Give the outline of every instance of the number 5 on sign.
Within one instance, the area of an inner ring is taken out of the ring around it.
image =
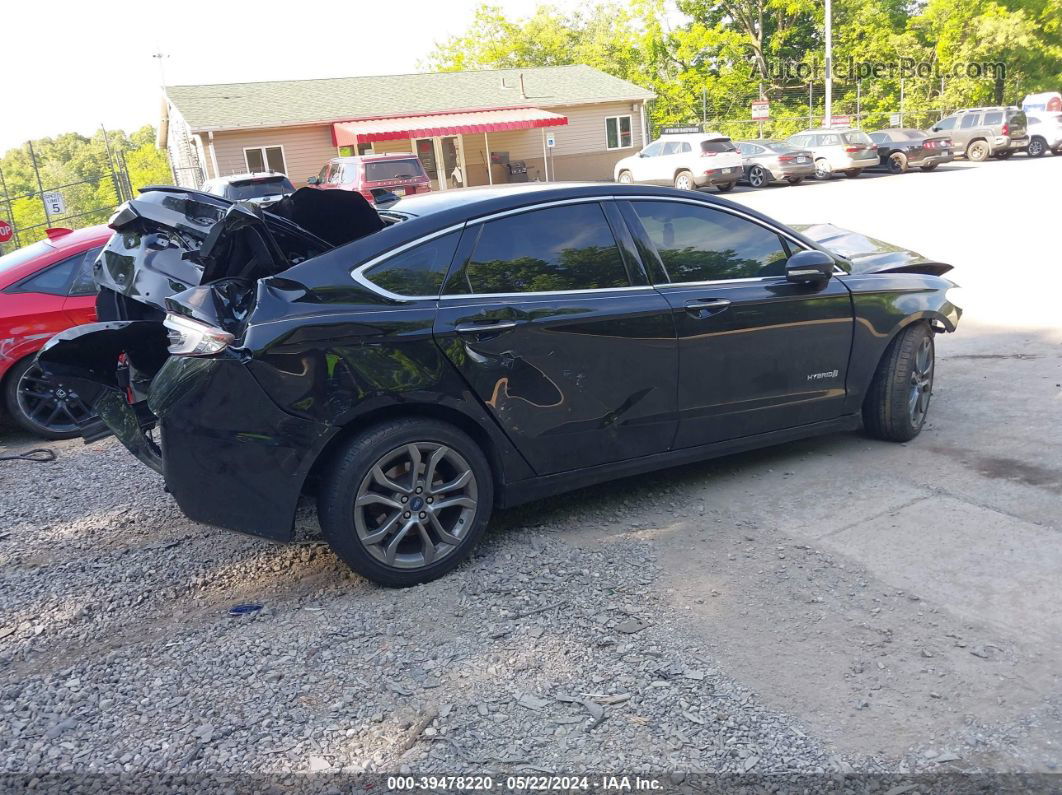
[[[50,215],[63,215],[66,211],[66,206],[62,194],[57,191],[49,191],[43,193],[43,198]]]

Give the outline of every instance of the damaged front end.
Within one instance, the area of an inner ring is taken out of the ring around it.
[[[302,189],[265,210],[196,191],[170,187],[154,187],[120,207],[109,222],[114,234],[94,264],[94,278],[98,287],[97,322],[72,328],[50,339],[37,357],[46,372],[74,384],[97,414],[80,428],[86,444],[113,434],[143,463],[163,474],[163,458],[156,426],[166,406],[152,399],[152,384],[170,359],[241,358],[237,344],[254,304],[258,281],[384,227],[381,218],[358,193]],[[189,369],[187,365],[170,368],[169,386]]]

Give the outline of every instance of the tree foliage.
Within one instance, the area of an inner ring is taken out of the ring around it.
[[[50,219],[52,226],[81,227],[105,221],[129,191],[150,184],[171,184],[172,177],[165,153],[155,146],[155,129],[148,125],[128,135],[122,131],[108,131],[105,139],[102,129],[90,137],[74,133],[65,133],[53,138],[38,139],[6,152],[0,160],[0,169],[7,195],[12,200],[9,209],[0,191],[0,218],[14,222],[22,245],[43,238],[48,225],[39,192],[41,184],[45,191],[58,190],[65,201],[66,213]],[[5,252],[15,245],[13,241],[3,246]],[[40,183],[33,166],[33,156],[36,160]]]

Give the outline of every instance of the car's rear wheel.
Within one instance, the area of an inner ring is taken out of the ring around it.
[[[902,174],[907,172],[908,168],[908,157],[902,152],[894,152],[889,156],[888,163],[888,169],[891,174]]]
[[[968,160],[976,162],[981,162],[989,158],[990,150],[986,141],[972,141],[967,147],[966,152],[966,156]]]
[[[804,177],[791,177],[787,178],[787,182],[791,185],[799,185],[804,181]]]
[[[819,180],[828,180],[832,178],[832,170],[827,160],[823,158],[815,160],[815,178]]]
[[[435,420],[414,418],[384,422],[348,440],[336,455],[317,497],[321,527],[331,547],[352,569],[380,585],[399,587],[428,582],[448,573],[466,559],[485,530],[494,502],[491,469],[484,454],[472,439],[456,427]]]
[[[684,170],[677,173],[674,179],[674,188],[681,190],[694,190],[696,187],[693,175],[689,170]]]
[[[9,373],[5,383],[5,402],[12,419],[22,428],[38,436],[49,439],[61,439],[72,438],[80,435],[79,423],[90,418],[92,414],[91,408],[83,402],[74,389],[46,375],[31,356],[16,364]]]
[[[932,393],[935,364],[935,352],[933,332],[927,323],[916,323],[903,330],[890,344],[878,366],[864,401],[862,410],[865,429],[870,435],[883,440],[903,442],[918,436],[924,425]]]
[[[721,193],[729,192],[731,190],[736,186],[737,182],[729,182],[731,183],[720,184],[715,187]]]
[[[629,171],[625,170],[620,172],[618,176],[618,182],[622,184],[629,184],[633,183],[633,174]]]
[[[1012,156],[1013,152],[1011,151],[1002,151],[1004,152],[999,152],[994,155],[995,159],[1004,160],[1008,159]]]
[[[846,176],[849,178],[856,178],[860,176],[862,172],[862,169],[850,169],[845,171]]]
[[[1028,156],[1036,158],[1043,156],[1047,150],[1046,141],[1039,137],[1033,137],[1028,145],[1027,152]]]
[[[932,164],[920,166],[921,171],[926,172],[930,172],[937,168],[938,163],[934,163]]]
[[[754,165],[749,169],[748,176],[748,180],[751,187],[758,188],[765,186],[770,180],[765,169],[758,165]]]

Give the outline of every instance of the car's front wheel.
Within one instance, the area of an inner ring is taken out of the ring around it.
[[[862,410],[865,429],[870,435],[883,440],[905,442],[917,436],[924,425],[932,393],[935,364],[934,333],[927,323],[915,323],[902,331],[890,344],[878,366],[864,401]]]
[[[482,450],[467,434],[452,425],[428,419],[411,418],[384,422],[348,440],[334,457],[317,497],[321,527],[332,549],[355,571],[383,586],[402,587],[428,582],[446,574],[466,559],[485,530],[493,506],[493,487],[490,466]]]
[[[981,162],[987,159],[990,153],[990,150],[987,142],[978,140],[970,143],[967,147],[966,152],[966,156],[968,160],[976,162]]]
[[[633,183],[633,177],[630,171],[625,170],[620,172],[618,176],[618,182],[622,184],[629,184]]]
[[[64,439],[80,436],[79,423],[89,419],[93,413],[73,388],[46,375],[31,355],[15,365],[9,373],[5,381],[5,402],[11,418],[22,428],[38,436],[49,439]]]

